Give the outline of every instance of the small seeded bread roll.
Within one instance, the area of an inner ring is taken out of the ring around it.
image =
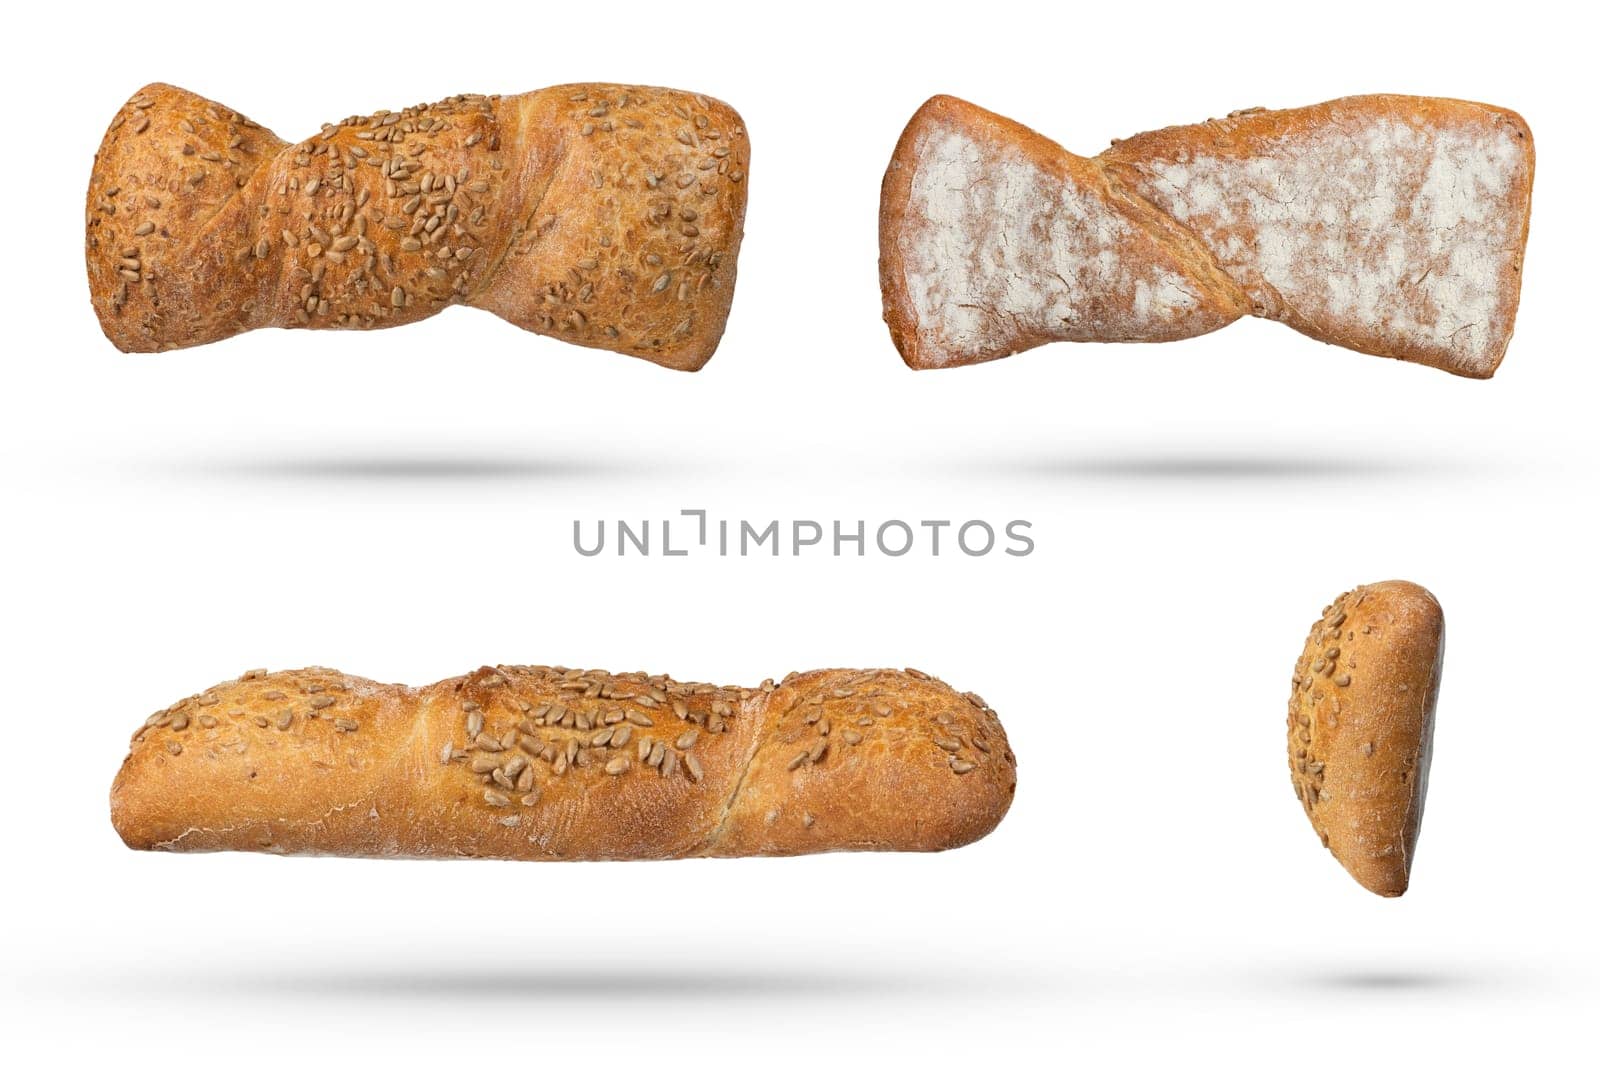
[[[181,89],[155,83],[139,91],[115,116],[96,156],[87,198],[86,257],[92,301],[106,336],[124,352],[150,352],[202,344],[263,327],[368,329],[407,324],[459,303],[486,309],[528,330],[686,370],[702,367],[718,345],[731,303],[743,226],[749,147],[741,117],[717,100],[669,89],[599,84],[566,85],[514,96],[463,95],[429,105],[348,118],[292,146],[236,112]]]
[[[1016,764],[997,716],[981,700],[913,670],[823,670],[750,689],[679,683],[665,677],[539,667],[487,668],[420,689],[381,684],[318,668],[271,674],[257,670],[154,714],[139,731],[111,790],[112,823],[130,848],[173,851],[245,850],[285,854],[543,860],[658,859],[698,856],[785,855],[836,850],[939,850],[968,844],[991,831],[1011,805]]]
[[[1444,645],[1444,618],[1439,604],[1426,589],[1406,581],[1388,581],[1357,588],[1338,597],[1312,628],[1294,672],[1288,715],[1288,751],[1294,789],[1323,843],[1362,886],[1382,896],[1399,896],[1406,891],[1425,802]]]
[[[1223,119],[1138,134],[1093,157],[1079,157],[1026,127],[950,96],[933,97],[913,116],[894,151],[883,185],[880,212],[880,271],[885,318],[902,357],[915,369],[954,366],[996,359],[1052,341],[1162,342],[1204,334],[1246,315],[1276,320],[1324,342],[1482,379],[1493,375],[1508,346],[1519,299],[1534,168],[1533,137],[1518,114],[1488,105],[1429,97],[1372,94],[1283,111],[1245,110]]]

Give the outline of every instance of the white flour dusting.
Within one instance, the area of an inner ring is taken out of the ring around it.
[[[1382,117],[1356,133],[1341,124],[1282,140],[1269,151],[1243,160],[1196,155],[1154,162],[1141,169],[1152,179],[1139,192],[1192,228],[1212,249],[1221,264],[1271,316],[1289,310],[1324,329],[1362,333],[1377,345],[1404,341],[1434,348],[1465,369],[1489,370],[1509,325],[1509,295],[1502,278],[1520,251],[1520,213],[1505,202],[1524,160],[1515,132],[1505,123],[1481,131],[1448,127],[1423,130],[1395,117]]]
[[[938,124],[924,133],[914,149],[918,162],[907,209],[927,222],[909,226],[911,237],[901,248],[907,285],[929,357],[943,363],[973,353],[991,354],[1050,339],[1167,339],[1184,330],[1180,322],[1200,304],[1184,276],[1120,255],[1133,227],[1101,201],[1042,169],[1016,148],[976,142],[959,130]]]

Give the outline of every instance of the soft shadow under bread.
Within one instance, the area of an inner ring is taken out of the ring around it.
[[[500,453],[468,451],[408,455],[405,450],[275,454],[271,452],[223,454],[168,461],[153,459],[138,462],[130,472],[142,477],[177,476],[249,481],[380,484],[481,482],[530,483],[592,479],[625,480],[660,476],[666,468],[659,460],[620,462],[569,455],[516,456],[513,448]]]
[[[1022,455],[991,454],[956,463],[975,475],[1033,481],[1124,481],[1136,483],[1200,482],[1304,482],[1429,479],[1493,476],[1501,472],[1496,464],[1470,459],[1456,460],[1424,455],[1328,455],[1324,449],[1314,453],[1294,452],[1266,445],[1254,449],[1233,451],[1056,453],[1041,449]]]
[[[377,964],[363,967],[298,969],[258,969],[246,966],[227,972],[165,972],[102,974],[100,979],[116,987],[103,990],[120,998],[138,997],[143,989],[156,996],[176,983],[212,1000],[342,1001],[453,1000],[478,1004],[529,1000],[581,1002],[799,999],[818,1001],[873,999],[921,1001],[947,999],[966,1002],[1002,997],[1012,1000],[1038,984],[991,973],[959,975],[939,972],[925,965],[891,969],[772,967],[683,966],[651,969],[620,962],[614,967],[577,969],[553,959],[550,965],[503,966],[468,970],[442,969],[432,962],[413,967]]]

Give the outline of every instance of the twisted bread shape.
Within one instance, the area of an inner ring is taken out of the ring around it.
[[[92,300],[106,336],[124,352],[149,352],[203,344],[262,327],[372,329],[413,323],[456,303],[483,308],[527,330],[689,371],[701,367],[719,344],[731,302],[744,217],[748,142],[740,116],[723,103],[676,90],[597,84],[565,85],[516,96],[458,96],[433,104],[348,118],[293,146],[228,108],[169,85],[142,88],[115,116],[96,156],[87,199],[86,257]]]
[[[1208,333],[1247,315],[1273,319],[1330,344],[1427,365],[1468,377],[1490,377],[1503,359],[1517,309],[1534,165],[1531,133],[1516,113],[1475,103],[1408,96],[1364,96],[1288,111],[1249,110],[1220,120],[1137,135],[1092,158],[1079,157],[1017,123],[952,97],[934,97],[907,124],[884,179],[880,217],[881,279],[886,320],[906,363],[918,369],[984,362],[1056,340],[1118,342],[1176,340]]]
[[[233,850],[377,857],[470,857],[531,860],[630,859],[795,854],[835,850],[937,850],[964,845],[990,832],[1008,810],[1015,787],[1015,761],[998,718],[983,701],[914,670],[823,670],[749,688],[679,683],[665,676],[541,667],[488,667],[420,689],[378,683],[318,668],[271,674],[257,670],[153,714],[136,735],[111,791],[112,822],[130,848],[175,851]]]

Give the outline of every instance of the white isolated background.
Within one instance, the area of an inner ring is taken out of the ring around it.
[[[1113,1061],[1575,1057],[1591,1052],[1595,973],[1595,398],[1593,65],[1586,34],[1540,5],[1091,5],[635,4],[30,6],[11,16],[7,65],[4,417],[3,633],[12,739],[4,788],[3,1001],[8,1042],[42,1058],[143,1062],[614,1058],[639,1053],[667,1062],[889,1058]],[[555,662],[744,684],[818,665],[920,665],[999,708],[1021,760],[1015,808],[991,837],[956,853],[621,865],[434,864],[129,853],[110,829],[105,796],[130,734],[150,711],[250,667],[318,664],[417,684],[493,662]],[[471,91],[506,92],[600,78],[685,87],[730,100],[752,131],[748,224],[733,314],[721,351],[695,376],[534,336],[462,308],[402,330],[361,334],[264,332],[160,357],[119,355],[97,330],[81,266],[82,196],[98,137],[122,100],[161,79],[225,102],[294,140],[339,117]],[[1460,96],[1517,108],[1533,126],[1540,156],[1521,315],[1503,370],[1487,383],[1329,348],[1263,321],[1171,346],[1051,346],[983,367],[914,374],[901,365],[878,316],[877,184],[903,122],[933,92],[961,94],[1088,154],[1120,135],[1251,106],[1288,107],[1374,90]],[[1450,629],[1433,782],[1411,893],[1397,901],[1368,896],[1319,847],[1288,785],[1281,726],[1291,664],[1319,608],[1347,586],[1392,576],[1426,583],[1444,602]],[[661,518],[691,506],[737,520],[1030,519],[1039,547],[1031,557],[579,558],[570,547],[572,520]]]

